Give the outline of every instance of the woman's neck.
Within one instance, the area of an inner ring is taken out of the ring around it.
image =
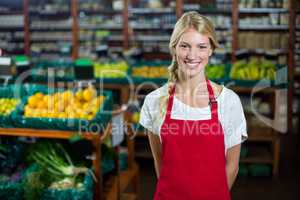
[[[193,77],[189,77],[183,78],[178,82],[179,91],[177,92],[182,93],[183,93],[190,96],[194,95],[199,92],[202,93],[207,91],[206,82],[206,77],[204,71],[203,73],[199,73],[199,74]]]

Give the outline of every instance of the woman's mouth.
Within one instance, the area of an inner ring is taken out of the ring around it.
[[[186,66],[190,68],[194,68],[198,66],[201,62],[188,62],[186,61],[184,62]]]

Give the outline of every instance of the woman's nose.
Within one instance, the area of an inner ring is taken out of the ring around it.
[[[198,52],[197,53],[196,49],[192,48],[188,51],[187,58],[191,60],[197,58]]]

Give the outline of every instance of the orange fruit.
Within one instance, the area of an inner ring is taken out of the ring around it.
[[[46,109],[47,107],[46,101],[45,103],[43,100],[41,100],[38,102],[36,107],[39,109]]]
[[[36,96],[30,96],[28,100],[28,105],[32,108],[36,108],[38,103],[38,98],[37,100]]]
[[[35,97],[39,99],[43,99],[44,95],[43,93],[39,92],[35,94]]]
[[[88,102],[92,100],[96,95],[96,90],[92,87],[90,87],[86,89],[83,91],[83,99]]]

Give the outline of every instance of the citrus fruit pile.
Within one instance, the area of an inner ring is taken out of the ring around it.
[[[19,99],[9,98],[0,98],[0,115],[5,116],[10,114],[16,107],[20,102],[20,100]]]
[[[40,92],[33,95],[29,97],[24,109],[24,116],[27,117],[57,118],[64,118],[69,119],[73,118],[89,120],[93,119],[104,101],[105,97],[101,95],[97,97],[96,91],[93,87],[89,87],[83,90],[79,90],[75,93],[69,90],[62,92],[58,92],[51,95],[46,95]]]

